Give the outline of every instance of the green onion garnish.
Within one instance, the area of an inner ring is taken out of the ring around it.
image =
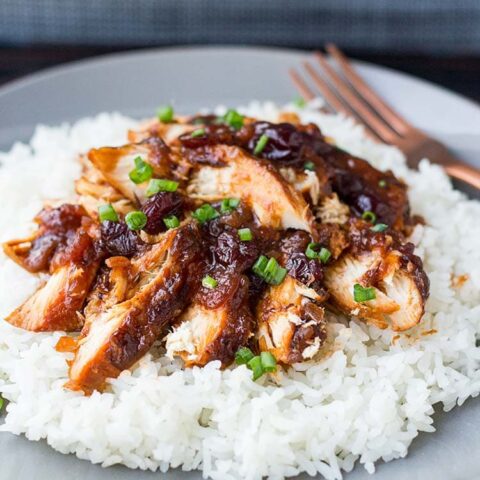
[[[208,204],[204,204],[193,212],[192,213],[192,217],[194,218],[202,224],[208,221],[218,217],[220,215],[212,206]]]
[[[274,372],[277,370],[277,366],[275,357],[269,352],[261,352],[261,362],[264,372]]]
[[[164,224],[165,224],[168,229],[172,229],[178,227],[180,223],[178,217],[174,215],[171,215],[164,218],[163,219]]]
[[[204,135],[205,135],[206,132],[204,128],[199,128],[201,129],[197,129],[191,132],[190,136],[193,138],[200,137]]]
[[[354,285],[354,287],[353,291],[354,301],[360,303],[372,300],[376,298],[375,288],[371,287],[364,287],[358,283]]]
[[[283,282],[287,274],[287,270],[279,265],[276,259],[272,257],[273,258],[268,259],[265,255],[261,255],[257,260],[253,266],[252,271],[266,282],[272,285],[278,285]]]
[[[158,119],[163,123],[171,123],[174,117],[174,111],[172,107],[170,106],[163,106],[158,109],[157,114]]]
[[[303,108],[305,107],[307,102],[306,101],[304,98],[299,96],[293,100],[294,105],[298,108]]]
[[[220,208],[222,213],[229,213],[233,210],[237,208],[240,203],[240,199],[236,198],[227,198],[222,200],[221,206]]]
[[[129,172],[129,176],[130,180],[136,184],[140,184],[147,181],[151,178],[153,174],[153,170],[151,166],[147,163],[139,156],[134,159],[135,167],[133,170]]]
[[[119,218],[115,210],[111,204],[106,204],[98,207],[98,212],[99,218],[101,222],[107,221],[118,222]]]
[[[236,352],[235,357],[235,361],[237,365],[240,365],[247,364],[254,356],[253,352],[247,347],[242,347]]]
[[[371,226],[371,230],[374,232],[383,232],[388,229],[388,225],[381,223],[379,223],[372,227]]]
[[[362,215],[362,219],[366,220],[368,222],[373,224],[376,222],[376,218],[377,218],[374,212],[370,211],[364,211]]]
[[[147,188],[146,193],[145,193],[148,198],[160,192],[173,192],[177,190],[179,183],[175,181],[166,179],[151,179]]]
[[[387,184],[386,180],[383,179],[378,182],[379,187],[384,188],[388,185]]]
[[[4,398],[3,400],[2,396],[0,396],[0,411],[2,410],[4,403]]]
[[[266,134],[263,134],[259,139],[256,145],[253,153],[256,155],[258,155],[263,151],[266,146],[268,142],[269,138]]]
[[[254,381],[261,377],[263,374],[277,371],[277,363],[275,357],[269,352],[263,352],[259,355],[255,356],[249,347],[242,347],[235,353],[235,361],[237,365],[246,365],[248,369],[252,370],[253,374],[252,378]]]
[[[254,356],[254,357],[250,359],[247,363],[247,368],[249,368],[253,373],[253,380],[255,381],[259,378],[264,374],[264,371],[260,356]]]
[[[309,161],[304,164],[304,170],[313,171],[315,171],[315,164],[311,161]]]
[[[147,217],[144,212],[138,211],[133,211],[128,213],[125,217],[125,221],[129,229],[134,230],[140,230],[146,225],[147,221]]]
[[[243,125],[244,121],[244,117],[236,111],[232,109],[229,109],[226,113],[223,118],[224,123],[228,124],[230,126],[236,130],[239,130]]]
[[[241,241],[250,241],[253,239],[253,235],[250,229],[251,228],[241,228],[243,229],[238,229],[238,234]]]
[[[210,289],[214,289],[218,284],[218,283],[214,278],[209,275],[206,275],[202,280],[202,286],[203,286]]]
[[[331,252],[327,248],[321,247],[321,244],[312,242],[308,244],[305,254],[309,259],[319,259],[323,263],[327,262],[331,256]]]

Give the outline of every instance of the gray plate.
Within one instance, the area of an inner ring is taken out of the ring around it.
[[[287,77],[288,68],[299,64],[306,55],[292,51],[251,48],[179,48],[112,55],[52,69],[9,84],[0,89],[0,150],[8,148],[16,141],[28,139],[37,123],[56,124],[104,111],[117,111],[138,117],[152,114],[158,104],[173,103],[178,111],[190,112],[199,108],[223,103],[231,106],[245,103],[252,99],[269,99],[282,103],[290,100],[295,93]],[[440,137],[458,154],[474,164],[480,165],[480,107],[466,99],[430,84],[390,70],[359,63],[358,67],[369,82],[402,113],[418,126]],[[474,399],[446,415],[439,412],[434,420],[438,430],[435,434],[421,435],[412,444],[409,456],[405,459],[378,465],[374,480],[427,479],[448,480],[480,478],[480,428],[480,403]],[[45,480],[53,478],[76,480],[107,480],[164,478],[170,480],[201,479],[200,472],[186,473],[176,470],[164,475],[129,470],[120,466],[107,469],[52,451],[45,442],[31,443],[24,438],[0,433],[0,480]],[[357,467],[352,473],[346,476],[348,480],[372,479],[361,467]]]

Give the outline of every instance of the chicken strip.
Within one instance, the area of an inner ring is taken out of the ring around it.
[[[106,204],[111,204],[117,213],[124,215],[135,208],[134,204],[119,191],[107,182],[99,170],[93,166],[86,156],[83,155],[79,157],[82,165],[82,175],[79,179],[75,181],[75,188],[78,195],[78,201],[85,209],[91,217],[96,219],[98,215],[98,206]]]
[[[154,177],[167,178],[172,178],[174,167],[169,147],[158,137],[151,137],[137,144],[130,144],[119,147],[105,147],[97,149],[93,149],[88,152],[88,158],[92,164],[101,174],[106,182],[112,186],[128,199],[133,202],[141,201],[145,199],[148,182],[136,184],[129,178],[129,174],[135,167],[135,160],[138,156],[152,167]]]
[[[269,287],[259,303],[257,309],[258,328],[256,334],[260,351],[267,351],[273,354],[277,361],[286,365],[303,361],[312,358],[319,350],[326,338],[326,327],[324,317],[324,309],[316,303],[321,302],[325,299],[311,288],[306,287],[288,275],[280,285]]]
[[[192,223],[179,228],[168,231],[160,242],[131,260],[131,278],[136,280],[128,289],[125,301],[93,312],[94,318],[87,319],[86,328],[83,332],[75,358],[70,368],[70,380],[66,386],[74,390],[81,390],[88,394],[95,390],[103,390],[107,378],[115,378],[124,370],[129,368],[145,354],[169,324],[173,322],[186,306],[194,289],[194,284],[198,276],[197,268],[201,261],[202,251],[198,227]]]
[[[242,346],[246,345],[251,334],[253,322],[253,317],[248,304],[248,279],[242,275],[233,275],[229,277],[230,291],[226,300],[220,305],[215,308],[209,308],[197,301],[184,312],[180,318],[180,324],[166,338],[167,355],[172,358],[176,356],[181,357],[187,367],[195,365],[202,366],[213,360],[220,360],[224,367],[229,365],[233,360],[238,349]]]
[[[19,307],[6,318],[8,322],[17,327],[37,332],[58,330],[67,331],[78,331],[83,325],[83,317],[80,313],[91,285],[95,278],[100,262],[92,237],[86,228],[80,227],[74,237],[62,253],[55,256],[55,261],[50,265],[51,275],[45,285],[41,287]]]
[[[370,322],[381,328],[389,327],[396,331],[404,331],[419,323],[424,313],[424,307],[429,291],[429,282],[419,258],[413,254],[414,244],[401,244],[393,233],[373,232],[367,224],[358,220],[352,222],[349,238],[352,246],[336,261],[325,269],[325,284],[332,300],[333,304],[349,315],[353,315]],[[354,294],[355,285],[373,289],[373,298],[365,301],[356,301]]]
[[[198,167],[191,180],[186,190],[192,197],[206,201],[212,201],[227,197],[241,197],[252,209],[258,219],[259,223],[265,226],[278,229],[294,228],[314,232],[314,218],[304,198],[291,187],[274,167],[268,162],[254,158],[239,147],[224,145],[214,145],[205,147],[209,156],[215,159],[218,166],[203,165]]]

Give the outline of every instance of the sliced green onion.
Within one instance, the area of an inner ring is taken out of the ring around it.
[[[116,212],[114,208],[111,204],[106,204],[98,207],[98,212],[99,218],[101,222],[107,221],[118,222],[119,220],[118,214]]]
[[[147,163],[139,156],[134,159],[135,167],[133,170],[129,172],[129,176],[130,180],[136,184],[140,184],[146,182],[151,178],[153,174],[153,170],[151,166]]]
[[[2,396],[0,396],[0,411],[1,411],[4,405],[4,398],[3,400]]]
[[[374,232],[383,232],[388,229],[388,225],[381,223],[379,223],[372,227],[371,226],[371,230]]]
[[[374,212],[370,211],[364,211],[362,215],[362,219],[366,220],[368,222],[373,224],[376,222],[376,218],[377,218]]]
[[[315,164],[311,161],[309,161],[304,164],[304,170],[313,171],[315,171]]]
[[[378,182],[379,187],[384,188],[388,185],[387,184],[386,180],[383,179]]]
[[[353,291],[354,301],[360,303],[372,300],[376,298],[375,288],[373,287],[364,287],[361,285],[357,283],[354,287]]]
[[[220,215],[212,206],[208,204],[204,204],[193,212],[192,213],[192,217],[194,218],[202,224],[208,221],[218,217]]]
[[[262,277],[263,276],[263,272],[268,262],[268,258],[266,256],[262,255],[257,259],[257,260],[253,266],[252,269],[255,274]]]
[[[310,259],[319,259],[322,263],[326,263],[331,256],[331,252],[326,248],[321,246],[321,244],[312,242],[307,245],[307,250],[306,248],[305,255]]]
[[[240,199],[236,198],[227,198],[222,200],[221,206],[220,208],[222,213],[228,213],[237,208],[240,203]]]
[[[271,257],[268,261],[265,267],[264,271],[264,275],[267,276],[273,276],[276,272],[278,266],[278,262],[275,258]]]
[[[318,257],[322,263],[327,263],[331,256],[331,252],[326,248],[322,247],[319,253]]]
[[[134,230],[140,230],[146,225],[147,221],[147,217],[144,212],[138,211],[133,211],[128,213],[125,217],[125,221],[129,229]]]
[[[174,115],[174,111],[172,107],[173,106],[163,106],[158,109],[157,114],[158,119],[163,123],[170,123],[173,121]]]
[[[238,234],[241,241],[250,241],[253,239],[253,235],[250,229],[251,228],[241,228],[243,229],[238,229]]]
[[[236,352],[235,357],[235,361],[237,365],[240,365],[247,364],[254,356],[253,352],[247,347],[242,347]]]
[[[298,108],[303,108],[305,107],[307,102],[306,101],[303,97],[297,96],[293,101],[294,105]]]
[[[177,190],[179,183],[175,181],[166,179],[151,179],[147,188],[146,193],[145,193],[148,198],[160,192],[173,192]]]
[[[269,140],[269,137],[265,134],[263,134],[259,139],[256,145],[253,153],[256,155],[259,155],[265,148]]]
[[[261,362],[264,372],[275,372],[277,369],[277,365],[275,357],[269,352],[261,352],[260,359],[261,357]]]
[[[163,219],[164,224],[165,224],[168,229],[172,229],[178,227],[180,223],[180,222],[177,216],[173,215],[171,215],[164,218]]]
[[[250,359],[247,363],[247,367],[253,372],[253,380],[255,381],[259,378],[264,374],[264,371],[262,363],[261,358],[260,356],[254,356],[254,357]]]
[[[237,130],[239,130],[243,125],[244,121],[244,117],[236,111],[232,109],[229,109],[226,113],[223,118],[224,123],[228,124],[228,125]]]
[[[191,132],[190,136],[193,138],[200,137],[204,135],[205,135],[206,132],[204,128],[199,128],[201,129],[197,129]]]
[[[265,255],[261,255],[257,260],[253,266],[252,271],[266,282],[272,285],[277,285],[283,282],[287,274],[287,270],[279,265],[276,259],[272,257],[273,258],[268,259]]]
[[[205,288],[213,289],[218,285],[218,281],[217,281],[212,277],[210,275],[206,275],[202,280],[202,286],[207,287]]]

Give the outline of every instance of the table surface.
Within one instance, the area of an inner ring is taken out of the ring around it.
[[[362,52],[348,51],[347,54],[354,58],[374,63],[402,71],[436,83],[480,102],[480,57],[433,57],[417,55],[388,55]],[[0,47],[0,84],[42,69],[63,63],[118,51],[119,49],[106,47],[58,46],[40,46],[42,47],[17,48]]]

